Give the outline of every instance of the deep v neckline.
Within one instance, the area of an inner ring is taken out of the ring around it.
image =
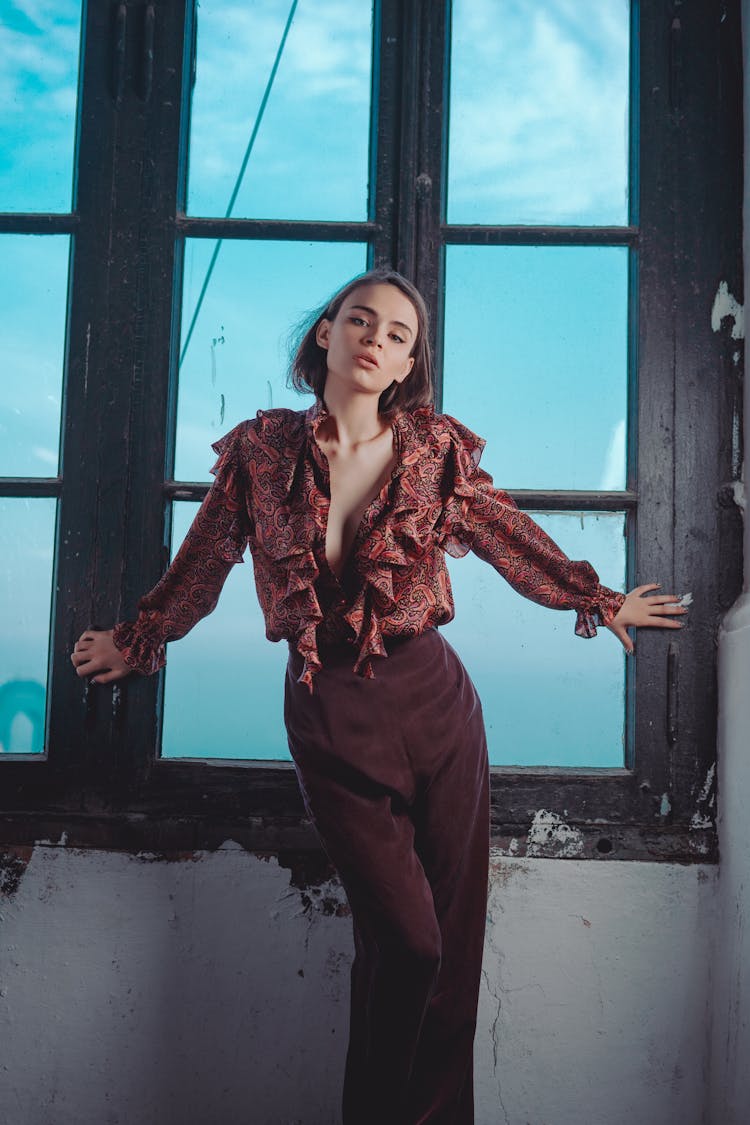
[[[328,553],[328,535],[329,519],[332,502],[332,489],[330,463],[326,454],[315,438],[315,443],[322,458],[325,467],[328,487],[327,502],[323,514],[321,531],[322,535],[322,555],[327,569],[337,583],[341,585],[356,553],[364,528],[372,510],[384,496],[401,468],[402,456],[401,441],[395,418],[390,423],[393,450],[389,469],[384,471],[382,481],[363,509],[348,550],[343,554],[339,574],[331,565]]]

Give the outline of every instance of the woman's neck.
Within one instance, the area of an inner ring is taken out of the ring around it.
[[[325,396],[325,404],[329,417],[324,423],[327,437],[336,440],[339,445],[345,448],[353,448],[377,438],[390,426],[378,410],[378,398],[372,395],[363,394],[339,396],[333,391]]]

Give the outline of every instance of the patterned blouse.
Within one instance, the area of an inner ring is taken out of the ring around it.
[[[397,460],[393,474],[366,509],[340,580],[332,573],[325,556],[326,523],[330,499],[328,462],[315,437],[326,410],[319,402],[306,411],[279,409],[258,412],[256,419],[239,424],[212,446],[219,456],[213,469],[216,478],[171,566],[151,592],[139,600],[137,620],[116,625],[113,640],[132,670],[152,674],[165,663],[164,643],[181,637],[214,608],[228,572],[250,545],[257,591],[270,641],[290,640],[305,660],[300,680],[312,688],[314,676],[322,666],[319,645],[342,641],[352,643],[355,673],[373,677],[373,657],[387,657],[384,637],[415,635],[453,619],[454,607],[444,553],[459,557],[471,550],[494,567],[519,593],[547,607],[577,610],[576,634],[592,638],[598,625],[610,624],[625,596],[602,585],[589,562],[569,560],[540,527],[478,466],[485,442],[453,418],[426,407],[396,415],[392,422]]]

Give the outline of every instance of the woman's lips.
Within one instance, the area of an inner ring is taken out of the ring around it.
[[[368,367],[377,368],[379,365],[377,359],[371,356],[364,354],[359,354],[354,357],[355,361]]]

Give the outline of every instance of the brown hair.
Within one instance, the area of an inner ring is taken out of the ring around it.
[[[429,319],[425,301],[415,286],[398,272],[386,269],[374,269],[352,279],[332,296],[328,302],[305,319],[294,334],[294,349],[289,371],[289,381],[296,391],[303,393],[312,391],[322,402],[327,372],[327,351],[317,343],[316,332],[322,320],[334,320],[344,301],[355,289],[367,284],[389,284],[400,290],[412,304],[416,313],[418,325],[416,338],[409,354],[414,357],[413,367],[403,382],[391,384],[380,396],[379,409],[381,413],[412,409],[433,403],[432,363],[429,345]]]

